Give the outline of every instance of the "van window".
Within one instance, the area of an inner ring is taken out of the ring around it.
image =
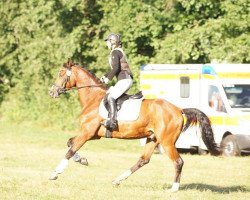
[[[208,102],[209,106],[215,110],[215,111],[222,112],[226,112],[226,111],[223,100],[222,99],[218,89],[216,86],[211,85],[209,86],[208,95]]]
[[[228,85],[223,85],[223,87],[225,91],[227,97],[231,108],[250,108],[250,85],[231,84],[226,84]]]
[[[190,78],[188,77],[180,77],[180,97],[183,98],[189,98],[190,94]]]

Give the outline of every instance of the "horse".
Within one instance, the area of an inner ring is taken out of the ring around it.
[[[118,121],[118,129],[113,131],[112,137],[122,139],[134,139],[147,138],[143,152],[138,161],[129,169],[116,178],[112,183],[118,185],[139,169],[150,162],[150,159],[157,145],[161,144],[166,153],[173,163],[175,171],[174,181],[171,188],[172,193],[179,190],[182,169],[184,162],[176,149],[175,144],[180,134],[188,129],[188,127],[195,125],[199,125],[203,141],[211,155],[217,156],[221,153],[214,140],[213,132],[209,118],[203,112],[198,109],[192,108],[188,108],[182,109],[163,99],[143,99],[138,119],[134,121]],[[77,64],[75,64],[69,59],[60,69],[58,76],[51,88],[49,93],[52,98],[57,98],[61,94],[69,90],[74,89],[78,91],[82,111],[80,117],[80,134],[68,140],[67,144],[69,148],[65,156],[58,165],[55,170],[48,179],[53,180],[57,179],[59,174],[67,167],[69,159],[75,156],[79,156],[76,152],[88,141],[105,137],[106,128],[101,124],[104,120],[99,113],[99,106],[107,91],[106,85],[101,82],[95,75],[85,68]],[[81,158],[86,163],[87,163],[87,158]]]

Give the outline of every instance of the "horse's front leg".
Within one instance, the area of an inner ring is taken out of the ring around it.
[[[77,151],[72,158],[73,160],[74,161],[80,163],[80,164],[88,166],[88,162],[86,158],[85,157],[81,157]],[[71,138],[70,138],[67,143],[67,146],[70,148],[72,146],[72,142],[75,137]]]
[[[78,152],[76,152],[73,157],[73,159],[72,157],[73,161],[80,163],[80,164],[88,166],[88,162],[87,158],[80,156]]]
[[[55,170],[51,175],[49,179],[53,180],[57,179],[58,175],[62,173],[68,165],[69,159],[73,157],[74,155],[79,156],[76,153],[87,141],[97,137],[97,133],[101,125],[100,124],[101,119],[95,116],[97,115],[94,114],[90,115],[84,114],[82,114],[80,119],[81,123],[80,125],[81,129],[81,134],[73,138],[69,139],[68,143],[67,144],[69,148],[68,152],[66,154],[64,159],[62,159],[58,166],[57,166]],[[82,158],[83,161],[86,158]]]
[[[78,150],[85,144],[88,139],[85,134],[83,135],[82,135],[75,137],[73,141],[72,140],[72,145],[69,149],[65,156],[65,158],[61,160],[61,161],[55,169],[54,173],[53,171],[49,179],[52,180],[56,180],[58,178],[58,174],[60,174],[65,170],[68,165],[69,161],[69,159],[73,157]]]
[[[68,141],[68,146],[71,146],[66,154],[64,159],[62,159],[58,166],[57,166],[55,170],[51,175],[49,179],[51,180],[55,180],[58,178],[58,174],[60,174],[65,170],[68,165],[69,159],[73,157],[80,148],[89,140],[94,137],[95,134],[99,124],[96,127],[93,125],[90,130],[90,127],[89,130],[87,125],[86,128],[82,128],[82,133],[84,133],[80,135],[75,137]],[[85,127],[83,124],[82,123],[82,127]]]

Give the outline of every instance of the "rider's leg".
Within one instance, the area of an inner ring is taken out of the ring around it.
[[[108,99],[109,109],[109,120],[105,123],[105,127],[106,125],[111,131],[117,128],[117,115],[116,100],[112,97],[108,96],[108,97],[107,101]]]
[[[114,99],[118,99],[121,95],[129,90],[132,85],[133,80],[131,79],[124,79],[120,80],[113,86],[111,90],[110,89],[109,97],[113,97]]]
[[[109,119],[103,124],[111,131],[112,131],[117,128],[117,114],[116,103],[116,99],[118,99],[121,95],[129,90],[132,84],[132,79],[122,79],[121,81],[120,79],[110,91],[108,97],[108,103],[110,108]]]

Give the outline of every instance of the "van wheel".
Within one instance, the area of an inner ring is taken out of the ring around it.
[[[229,135],[225,137],[222,141],[220,146],[221,146],[222,155],[227,156],[239,156],[240,154],[240,150],[236,139],[234,135]]]

